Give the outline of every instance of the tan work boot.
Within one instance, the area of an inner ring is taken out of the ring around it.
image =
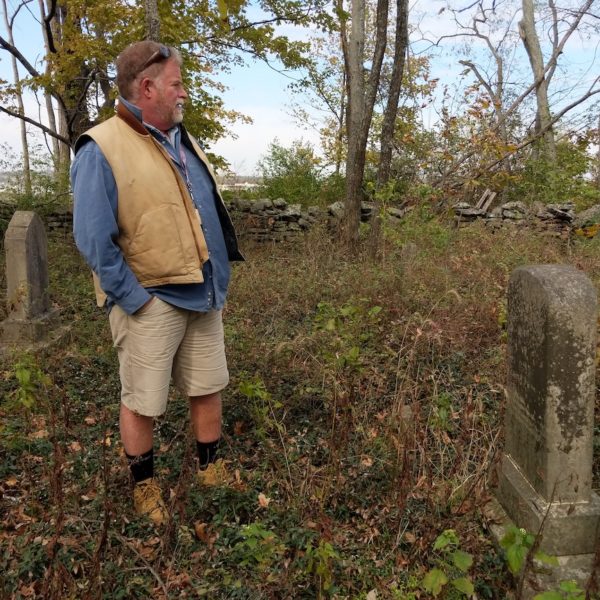
[[[210,463],[205,469],[197,471],[196,476],[199,484],[204,486],[211,487],[227,486],[231,483],[233,479],[231,475],[228,471],[224,462],[223,459],[219,459],[213,463]]]
[[[133,492],[134,503],[134,507],[137,514],[146,516],[157,525],[162,525],[168,518],[168,513],[163,501],[160,487],[154,478],[150,478],[135,484]]]

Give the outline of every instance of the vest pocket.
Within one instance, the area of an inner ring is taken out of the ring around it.
[[[189,272],[190,268],[190,260],[189,253],[185,254],[180,233],[180,227],[190,227],[186,220],[182,220],[172,205],[166,205],[144,213],[140,219],[136,230],[128,249],[124,252],[128,264],[140,282],[162,278],[176,276]]]

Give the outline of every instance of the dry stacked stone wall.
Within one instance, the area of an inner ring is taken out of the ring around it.
[[[228,209],[241,237],[245,237],[258,241],[284,241],[292,239],[306,231],[323,216],[322,210],[317,207],[302,208],[300,204],[289,204],[282,198],[274,200],[262,199],[253,201],[240,199],[229,202]]]
[[[40,212],[39,215],[41,218],[48,235],[58,234],[61,235],[69,235],[72,229],[73,216],[71,208],[57,208],[52,211]],[[5,231],[13,215],[17,209],[15,205],[0,201],[0,224],[2,232]]]
[[[331,227],[343,218],[344,206],[342,202],[336,202],[325,208],[313,206],[305,208],[298,204],[289,204],[282,198],[274,200],[267,199],[253,200],[236,199],[227,203],[228,209],[241,238],[249,239],[259,242],[292,240],[300,236],[314,225],[320,223]],[[521,202],[509,202],[485,211],[464,203],[459,203],[453,207],[457,226],[464,226],[479,220],[490,227],[519,226],[551,232],[557,235],[567,235],[578,228],[595,227],[600,230],[600,204],[576,214],[572,203],[550,204],[535,203],[529,207]],[[73,214],[71,208],[58,208],[53,211],[39,212],[49,236],[58,235],[67,236],[71,235]],[[16,209],[14,205],[0,201],[0,228],[2,235]],[[387,207],[389,223],[400,223],[411,207]],[[370,222],[376,209],[374,203],[363,202],[361,209],[361,222]]]
[[[575,206],[572,202],[544,204],[540,202],[535,202],[529,206],[519,201],[512,201],[498,206],[488,211],[481,210],[466,203],[459,203],[454,206],[455,221],[458,226],[463,226],[479,220],[484,222],[488,226],[494,228],[506,226],[524,227],[549,232],[556,235],[568,235],[571,231],[592,226],[600,222],[600,204],[577,214],[575,212]]]

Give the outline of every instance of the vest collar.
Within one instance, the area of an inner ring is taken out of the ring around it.
[[[142,111],[135,105],[119,96],[119,100],[117,106],[117,116],[121,118],[137,132],[145,135],[149,132],[157,132],[161,137],[165,137],[165,134],[149,123],[144,123]],[[180,128],[180,126],[176,125],[170,129],[166,137],[173,145],[176,133]],[[144,130],[140,129],[141,126]]]
[[[148,131],[141,122],[134,114],[125,104],[121,99],[117,106],[117,117],[121,118],[122,120],[139,134],[148,136],[150,135]]]

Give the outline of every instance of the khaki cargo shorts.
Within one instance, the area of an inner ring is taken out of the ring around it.
[[[207,395],[221,391],[230,382],[225,353],[221,310],[202,313],[177,308],[156,297],[140,315],[129,315],[116,305],[110,311],[109,318],[114,345],[117,350],[120,365],[121,399],[123,404],[132,411],[145,416],[157,416],[165,413],[171,377],[184,394],[191,396]]]

